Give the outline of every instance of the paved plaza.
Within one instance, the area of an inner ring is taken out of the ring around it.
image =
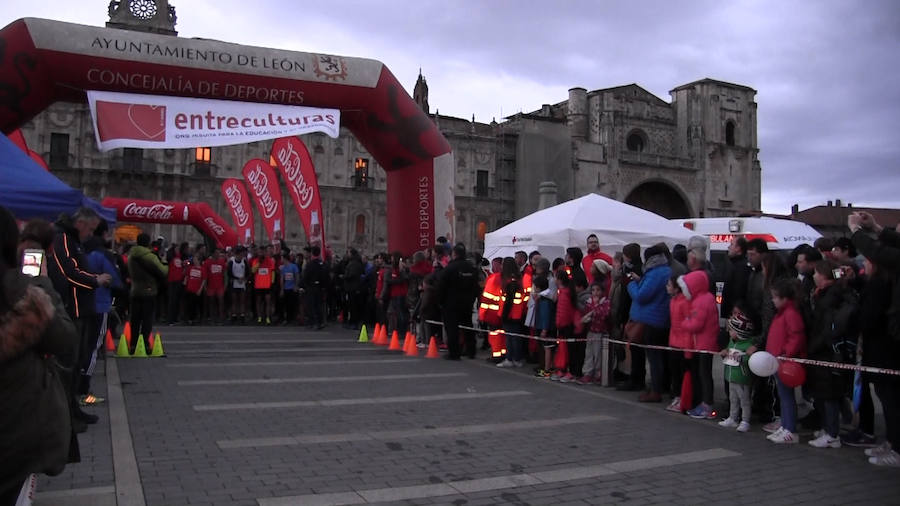
[[[747,435],[665,411],[661,404],[638,404],[634,394],[601,387],[563,384],[533,377],[531,368],[499,369],[481,358],[459,362],[410,357],[357,340],[357,333],[333,327],[318,332],[292,327],[160,327],[167,359],[107,359],[95,381],[95,392],[109,400],[93,410],[101,421],[80,437],[83,463],[69,466],[61,476],[39,478],[37,505],[149,505],[227,505],[450,504],[454,505],[709,504],[897,504],[900,478],[897,470],[871,466],[858,448],[815,449],[804,444],[779,448],[766,441],[758,425]]]

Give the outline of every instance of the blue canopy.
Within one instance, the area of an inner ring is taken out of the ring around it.
[[[116,210],[102,207],[98,202],[84,196],[81,191],[71,188],[55,176],[36,163],[24,152],[4,135],[0,135],[0,204],[10,210],[17,219],[24,220],[35,218],[42,218],[52,222],[57,219],[60,213],[73,213],[80,207],[89,207],[96,210],[112,227],[116,221]]]

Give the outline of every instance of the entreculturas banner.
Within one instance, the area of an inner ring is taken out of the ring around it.
[[[208,99],[87,91],[99,151],[106,151],[117,148],[188,148],[232,145],[316,132],[321,132],[337,139],[340,129],[340,110],[271,104],[238,102]]]

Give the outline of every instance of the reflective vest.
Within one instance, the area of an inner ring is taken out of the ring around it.
[[[501,282],[501,277],[499,273],[494,273],[487,278],[483,292],[480,299],[478,314],[479,321],[498,328],[501,324],[503,289]]]
[[[515,291],[512,302],[510,301],[513,305],[508,314],[508,318],[513,321],[522,320],[527,309],[527,302],[529,298],[530,288],[525,289],[520,286],[520,289]],[[505,294],[500,297],[503,304],[507,304],[507,298]],[[530,276],[528,276],[530,286]],[[524,282],[524,276],[523,278],[523,284]]]

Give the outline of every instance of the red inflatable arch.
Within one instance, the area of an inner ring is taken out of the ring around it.
[[[139,223],[154,223],[184,225],[192,225],[207,237],[213,240],[218,248],[223,248],[237,245],[239,241],[236,232],[205,202],[196,203],[142,200],[107,197],[101,201],[101,206],[117,209],[117,221]]]
[[[84,101],[86,89],[335,108],[341,109],[342,125],[349,129],[387,172],[388,247],[407,253],[432,245],[438,235],[452,237],[454,163],[448,142],[425,113],[415,103],[384,64],[375,60],[244,46],[211,40],[191,39],[67,23],[26,17],[9,24],[0,31],[0,127],[7,134],[55,101]]]

